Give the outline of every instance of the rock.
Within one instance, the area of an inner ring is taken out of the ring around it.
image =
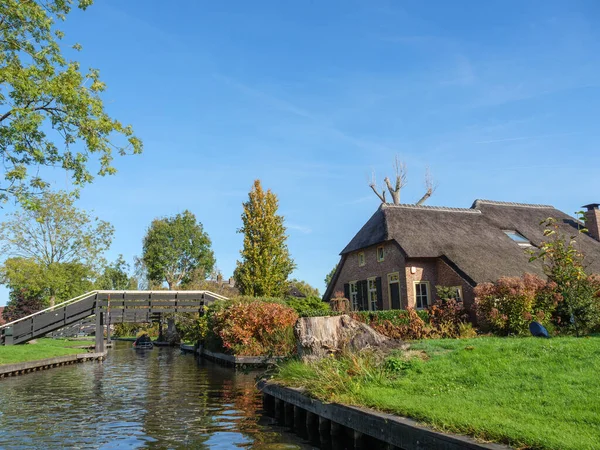
[[[367,348],[381,349],[408,348],[402,341],[391,339],[377,332],[369,326],[346,315],[326,317],[309,317],[301,318],[295,323],[294,331],[298,344],[298,354],[304,360],[315,360],[343,350],[357,351]]]

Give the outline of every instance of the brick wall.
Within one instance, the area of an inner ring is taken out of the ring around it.
[[[410,259],[406,261],[405,274],[406,286],[407,288],[406,303],[403,302],[403,306],[407,307],[416,308],[415,289],[415,282],[420,281],[429,281],[430,287],[430,305],[435,300],[435,286],[437,283],[437,268],[436,259],[432,258],[426,259]]]
[[[384,245],[384,261],[377,262],[377,245],[360,250],[365,254],[365,266],[359,266],[358,251],[348,254],[332,291],[332,296],[336,291],[344,292],[344,284],[353,281],[365,280],[372,277],[381,277],[383,309],[391,309],[388,279],[388,274],[398,272],[400,280],[400,300],[402,308],[415,307],[415,290],[414,281],[429,281],[430,287],[430,303],[436,300],[435,291],[435,285],[454,286],[461,286],[466,307],[470,307],[473,302],[473,289],[456,271],[440,258],[413,258],[406,260],[402,251],[395,242],[388,242]]]
[[[389,289],[388,284],[387,275],[396,272],[400,272],[400,277],[401,303],[406,297],[406,285],[403,281],[404,263],[404,256],[398,245],[393,242],[387,242],[387,243],[377,245],[366,248],[360,251],[348,254],[334,287],[332,294],[338,291],[344,292],[344,284],[352,281],[365,280],[372,277],[381,277],[382,289],[382,297],[384,309],[390,309]],[[377,248],[381,245],[384,247],[384,260],[380,262],[377,261]],[[361,251],[365,253],[365,266],[359,267],[358,255]]]
[[[472,307],[474,299],[474,288],[467,282],[450,266],[442,259],[440,257],[437,261],[437,284],[444,286],[462,286],[463,299],[465,307],[469,309]]]

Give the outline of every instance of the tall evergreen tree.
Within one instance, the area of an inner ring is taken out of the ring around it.
[[[244,234],[244,244],[241,252],[242,260],[238,261],[234,274],[236,285],[242,294],[256,296],[282,296],[287,290],[287,278],[295,268],[295,264],[289,253],[286,243],[287,238],[283,216],[277,214],[278,206],[278,199],[270,190],[264,191],[259,180],[255,180],[253,187],[249,194],[249,200],[243,204],[242,218],[243,226],[237,231]]]

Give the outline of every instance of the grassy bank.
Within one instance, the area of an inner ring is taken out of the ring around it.
[[[38,360],[79,353],[85,353],[85,350],[74,348],[73,347],[81,346],[86,344],[86,342],[80,341],[71,341],[59,339],[44,339],[38,339],[34,344],[30,343],[11,346],[0,346],[0,365],[17,363]]]
[[[580,338],[565,337],[548,340],[532,338],[495,338],[487,337],[462,340],[429,340],[413,344],[408,355],[398,354],[381,361],[371,355],[348,355],[339,359],[330,358],[311,365],[291,361],[282,366],[275,379],[287,385],[306,388],[311,394],[324,400],[366,406],[419,420],[441,430],[467,434],[482,439],[506,443],[521,448],[576,449],[600,449],[600,337]]]

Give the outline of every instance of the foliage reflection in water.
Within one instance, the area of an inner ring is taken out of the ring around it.
[[[270,425],[269,419],[261,416],[261,401],[255,386],[255,374],[245,374],[204,361],[197,361],[190,355],[183,355],[176,349],[157,348],[147,351],[137,352],[131,349],[130,343],[117,342],[104,363],[87,363],[53,369],[0,381],[0,448],[182,448],[213,448],[310,449],[293,435]]]

